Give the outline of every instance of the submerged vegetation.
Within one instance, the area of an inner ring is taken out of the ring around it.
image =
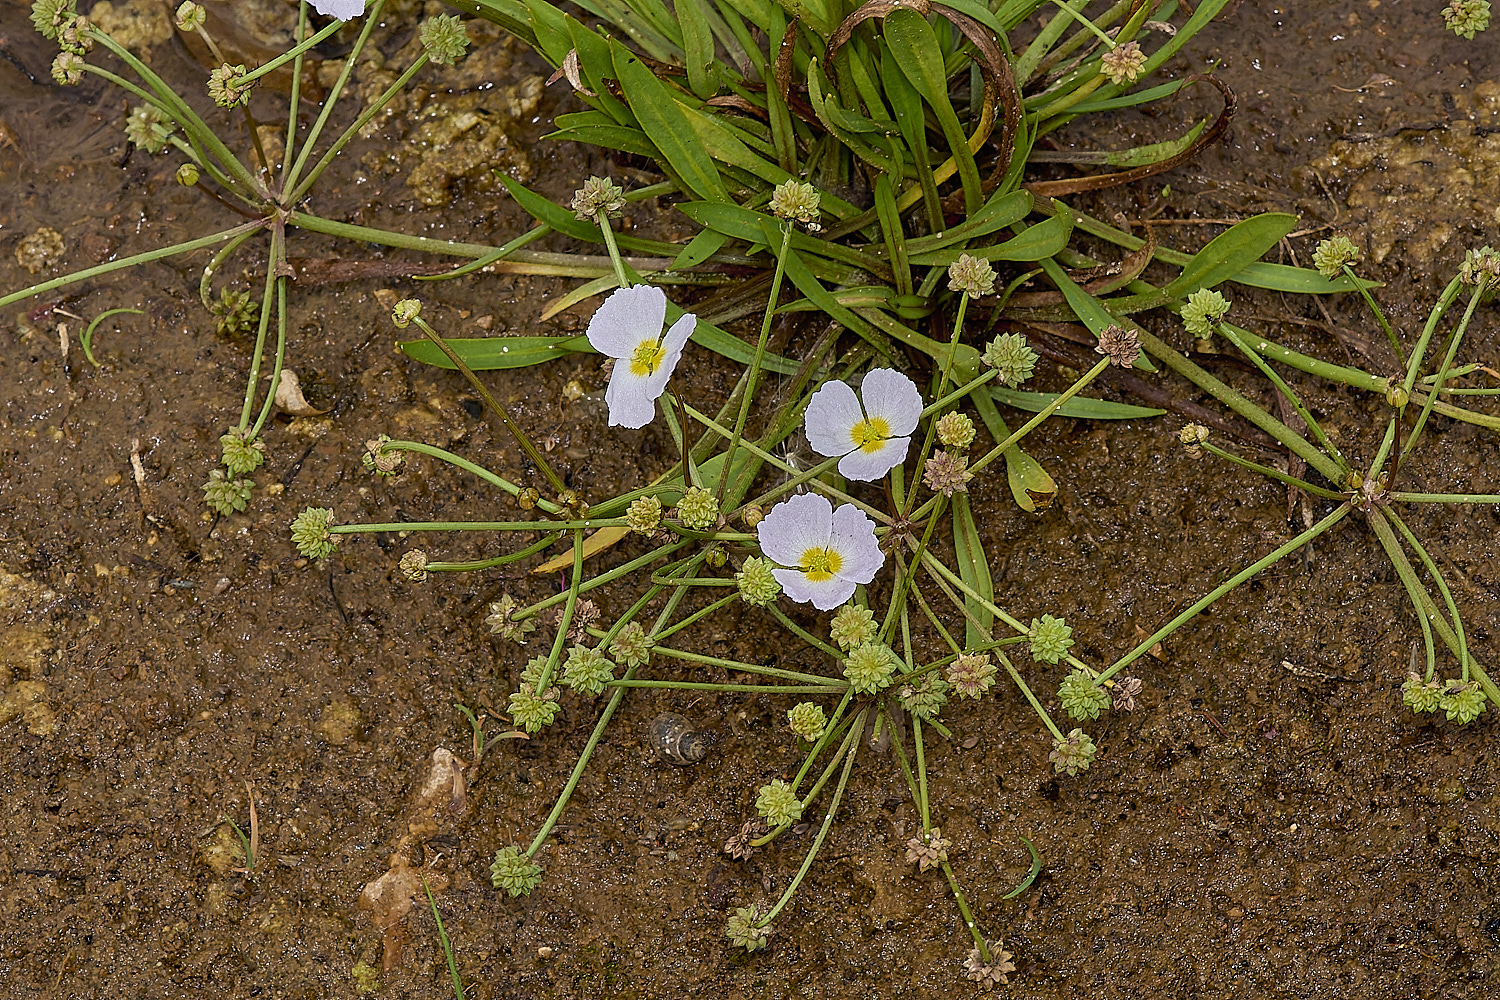
[[[527,456],[518,471],[494,471],[426,441],[369,441],[364,464],[379,477],[398,473],[405,453],[438,458],[496,488],[502,514],[486,522],[339,523],[333,509],[310,504],[290,528],[304,557],[325,560],[347,536],[375,532],[494,532],[502,538],[491,558],[451,563],[412,547],[399,560],[408,581],[529,561],[566,574],[566,589],[528,605],[507,594],[489,605],[486,626],[524,662],[504,709],[517,735],[544,741],[567,696],[598,705],[592,734],[530,843],[497,846],[490,882],[514,898],[547,877],[538,858],[626,696],[636,689],[779,698],[801,758],[746,795],[754,810],[724,849],[737,859],[811,831],[802,860],[774,898],[738,900],[725,923],[726,940],[750,953],[763,949],[831,835],[855,771],[904,783],[921,827],[899,850],[918,873],[942,873],[972,947],[954,969],[989,988],[1016,970],[1010,951],[979,922],[954,864],[927,761],[931,740],[965,738],[948,706],[959,699],[1024,698],[1047,736],[1052,774],[1077,777],[1099,753],[1084,725],[1133,706],[1143,684],[1122,671],[1224,594],[1359,513],[1409,594],[1421,637],[1402,696],[1411,708],[1471,724],[1500,694],[1470,647],[1453,591],[1398,505],[1500,503],[1500,495],[1399,490],[1404,465],[1436,418],[1500,426],[1459,399],[1497,392],[1462,382],[1483,369],[1458,360],[1466,332],[1500,281],[1500,254],[1474,250],[1414,338],[1387,322],[1346,238],[1324,241],[1310,269],[1261,262],[1297,221],[1279,213],[1247,218],[1190,255],[1165,249],[1069,207],[1063,197],[1151,176],[1184,161],[1221,135],[1234,111],[1233,94],[1211,76],[1142,85],[1221,11],[1226,2],[1007,0],[891,3],[589,0],[567,9],[539,0],[458,0],[452,6],[500,25],[546,58],[585,109],[558,116],[556,135],[646,162],[663,179],[628,191],[609,177],[588,177],[564,206],[503,175],[498,179],[536,224],[502,247],[448,243],[356,226],[311,214],[306,199],[337,154],[425,65],[462,59],[468,36],[457,16],[433,16],[420,25],[421,56],[315,155],[385,1],[314,4],[339,18],[365,17],[338,79],[306,127],[294,82],[280,150],[272,152],[246,110],[257,80],[286,63],[299,81],[304,53],[341,30],[338,21],[314,33],[304,2],[293,48],[255,70],[221,61],[206,85],[225,115],[212,126],[138,58],[62,0],[37,0],[32,21],[62,47],[53,74],[63,84],[94,74],[141,100],[124,127],[138,148],[184,159],[177,177],[250,216],[242,226],[21,289],[0,305],[148,260],[212,248],[199,293],[221,335],[255,335],[243,406],[203,490],[206,504],[225,517],[248,509],[288,354],[289,238],[294,229],[473,259],[443,277],[459,278],[504,260],[582,279],[547,315],[603,295],[583,337],[448,338],[410,297],[391,312],[410,357],[463,373]],[[1296,537],[1230,577],[1111,665],[1075,657],[1072,626],[1050,613],[1027,618],[997,603],[982,516],[968,496],[972,480],[1003,468],[1015,504],[1042,514],[1058,486],[1023,443],[1051,415],[1145,419],[1165,412],[1082,395],[1109,368],[1149,377],[1167,368],[1270,437],[1297,462],[1284,468],[1243,456],[1195,422],[1162,435],[1292,486],[1324,513]],[[562,475],[486,385],[483,371],[529,366],[581,351],[609,358],[608,434],[661,425],[676,454],[652,479],[602,497]],[[1235,324],[1232,284],[1292,294],[1360,294],[1390,346],[1390,375],[1299,354]],[[1200,84],[1223,95],[1223,112],[1178,136],[1128,149],[1063,155],[1042,140],[1086,116],[1148,105]],[[1381,395],[1388,409],[1362,462],[1345,456],[1280,369]],[[799,667],[712,655],[700,637],[715,622],[742,617],[763,622],[812,655]],[[1250,363],[1280,399],[1279,418],[1144,325],[1151,324],[1217,343]],[[1041,359],[1027,334],[1042,324],[1068,324],[1080,341],[1061,392],[1026,391]],[[691,343],[736,365],[728,398],[704,399],[679,374]],[[256,238],[267,245],[261,297],[212,284],[227,260]],[[652,201],[691,228],[673,242],[637,236],[616,221],[628,204]],[[663,722],[661,760],[690,767],[712,750],[679,716]],[[1443,15],[1459,34],[1483,29],[1487,11],[1454,3]],[[528,246],[553,235],[597,246],[597,254],[541,254]],[[1111,172],[1040,180],[1033,165],[1072,161]],[[178,8],[177,26],[215,46],[196,3]],[[819,460],[790,462],[785,449],[802,438]],[[244,134],[251,155],[236,155],[225,136]],[[1056,294],[1015,298],[1040,283]]]

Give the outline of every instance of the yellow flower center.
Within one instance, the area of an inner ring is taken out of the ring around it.
[[[630,359],[629,366],[630,373],[637,377],[646,377],[653,374],[661,364],[664,358],[666,351],[661,341],[654,339],[641,342],[634,351]]]
[[[830,579],[838,572],[842,564],[842,556],[835,549],[824,547],[814,547],[806,549],[801,557],[800,567],[810,582],[820,582]]]
[[[861,421],[853,426],[850,432],[851,438],[855,447],[869,453],[877,452],[890,435],[889,425],[885,419],[878,417],[873,417]]]

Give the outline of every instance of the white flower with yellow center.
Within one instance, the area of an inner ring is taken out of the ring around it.
[[[605,395],[609,410],[609,425],[636,429],[650,422],[655,414],[655,401],[661,396],[697,321],[693,314],[685,314],[662,335],[667,303],[666,293],[654,286],[636,285],[616,290],[596,311],[587,328],[587,339],[597,351],[617,360]]]
[[[843,381],[828,381],[810,398],[805,417],[805,429],[810,446],[825,457],[842,456],[837,468],[842,476],[852,480],[871,481],[881,478],[903,461],[923,408],[919,391],[912,379],[892,369],[874,369],[865,376],[858,395]]]
[[[318,12],[326,16],[331,16],[343,21],[347,21],[360,16],[365,12],[366,0],[312,0],[313,5]]]
[[[849,503],[834,509],[826,498],[812,493],[796,495],[773,508],[757,526],[757,537],[763,554],[781,567],[771,570],[786,595],[799,603],[810,603],[819,610],[830,610],[849,600],[857,585],[871,582],[886,558],[879,548],[871,519]]]

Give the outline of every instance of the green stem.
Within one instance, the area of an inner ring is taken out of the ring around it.
[[[1065,741],[1065,737],[1057,727],[1010,660],[1002,654],[996,654],[1007,672],[1057,741]]]
[[[284,203],[290,205],[300,202],[337,155],[363,128],[370,120],[386,106],[426,64],[431,56],[424,50],[408,69],[357,118],[334,143],[306,176],[299,182],[290,196],[284,199]]]
[[[251,234],[266,227],[265,220],[255,220],[217,233],[190,241],[120,259],[46,281],[0,297],[0,308],[26,298],[83,281],[119,270],[208,247],[244,235]]]
[[[555,494],[560,496],[566,489],[561,479],[509,413],[499,404],[474,372],[450,345],[420,315],[411,319],[466,378],[488,406],[498,417],[523,451],[549,482]]]
[[[294,37],[295,43],[290,96],[289,95],[287,126],[284,137],[280,183],[280,187],[284,190],[296,150],[297,125],[300,107],[303,59],[306,49],[316,42],[321,33],[310,42],[305,42],[308,23],[307,3],[303,0],[299,5],[298,22]],[[337,30],[339,24],[335,23],[324,30],[331,31]]]
[[[1168,344],[1144,330],[1137,330],[1142,346],[1153,356],[1200,388],[1210,393],[1235,412],[1271,435],[1332,483],[1340,483],[1344,472],[1334,460],[1320,451],[1284,424],[1188,359]]]
[[[782,247],[777,256],[770,290],[752,363],[747,373],[748,380],[741,398],[739,410],[724,460],[716,495],[723,501],[734,459],[735,453],[739,447],[761,371],[770,329],[779,299],[784,272],[784,261],[790,250],[792,223],[788,220],[784,224]]]
[[[366,523],[335,525],[328,530],[334,534],[346,534],[376,532],[465,531],[540,531],[556,532],[574,530],[589,530],[623,524],[624,519],[602,519],[577,521],[505,521],[483,522],[475,521]]]
[[[300,69],[303,55],[325,40],[338,32],[343,26],[344,22],[336,20],[310,37],[298,43],[291,48],[233,81],[231,85],[237,89],[274,71],[290,61],[296,61],[296,69]],[[298,30],[299,37],[305,23],[306,13],[304,8]]]
[[[767,609],[773,614],[784,627],[791,631],[810,645],[831,656],[837,661],[842,662],[845,658],[845,654],[817,637],[808,632],[785,615],[775,603],[767,605]]]
[[[259,434],[272,413],[284,365],[287,342],[287,278],[279,273],[276,279],[276,291],[277,339],[272,372],[268,389],[260,412],[249,439],[254,440]],[[273,253],[277,250],[273,239]],[[284,255],[284,240],[282,250]]]
[[[94,29],[88,33],[100,45],[108,49],[128,65],[150,88],[179,124],[218,159],[225,169],[250,191],[262,197],[266,196],[265,189],[243,163],[233,155],[218,137],[178,94],[130,51],[119,44],[107,33]]]
[[[631,275],[624,262],[619,250],[605,210],[601,208],[596,214],[596,220],[600,228],[602,237],[609,257],[614,268],[619,287],[626,288],[633,284]]]
[[[1341,521],[1352,510],[1348,504],[1342,504],[1316,524],[1241,571],[1200,599],[1099,675],[1098,682],[1103,683],[1150,650],[1159,641],[1172,633],[1215,601],[1255,575],[1311,542]]]
[[[677,622],[669,628],[657,632],[652,638],[656,639],[665,639],[735,601],[739,600],[739,594],[735,592],[713,602]],[[673,584],[679,586],[682,584]]]
[[[809,870],[831,827],[834,817],[842,799],[859,747],[859,741],[853,738],[863,728],[856,722],[851,729],[840,752],[844,755],[844,766],[823,823],[798,872],[773,908],[763,917],[756,921],[756,926],[765,927],[775,918],[790,900]]]
[[[1461,617],[1450,590],[1432,558],[1403,520],[1392,511],[1382,511],[1383,518],[1396,526],[1410,548],[1417,553],[1424,567],[1438,587],[1450,615],[1458,642],[1463,682],[1469,681],[1470,667],[1470,659]]]
[[[616,711],[623,700],[626,688],[616,686],[598,720],[565,785],[547,818],[526,851],[526,858],[534,858],[552,831],[576,788],[592,755],[596,749]],[[632,680],[637,668],[630,667],[622,680]]]
[[[1460,344],[1487,286],[1482,282],[1475,286],[1464,314],[1458,326],[1450,337],[1447,351],[1436,374],[1422,410],[1402,450],[1402,458],[1409,454],[1417,443],[1441,391],[1443,382],[1453,362]],[[1408,381],[1411,381],[1412,372],[1408,372]]]
[[[351,51],[346,57],[339,77],[323,103],[320,111],[304,142],[294,165],[283,181],[283,193],[296,184],[336,104],[344,92],[357,60],[362,52],[375,25],[379,23],[385,0],[376,0],[375,4],[367,13],[363,27]],[[285,204],[294,204],[297,199],[290,199]],[[291,153],[287,152],[287,161],[291,160]]]
[[[395,440],[381,443],[381,451],[405,451],[428,455],[477,476],[486,482],[514,496],[518,496],[522,491],[522,487],[469,460],[443,449],[420,442]],[[555,515],[562,513],[562,508],[546,499],[540,499],[537,508],[548,514]],[[539,528],[545,528],[545,523],[533,523]],[[602,518],[596,525],[604,523]]]
[[[264,348],[275,300],[274,292],[277,286],[277,263],[284,260],[285,230],[277,225],[271,229],[271,239],[256,340],[238,427],[242,431],[249,428],[259,379],[259,373],[264,357]],[[274,400],[274,385],[267,397]]]

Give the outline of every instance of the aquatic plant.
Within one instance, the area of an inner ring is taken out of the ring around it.
[[[1421,632],[1421,654],[1414,643],[1411,669],[1402,687],[1403,702],[1418,714],[1443,710],[1449,722],[1472,723],[1490,704],[1500,705],[1500,690],[1473,654],[1456,600],[1440,567],[1400,510],[1402,505],[1467,505],[1500,503],[1500,494],[1442,493],[1397,488],[1435,415],[1500,430],[1500,417],[1457,405],[1457,400],[1483,398],[1500,390],[1469,385],[1463,381],[1484,368],[1481,363],[1459,364],[1460,351],[1479,305],[1493,298],[1500,283],[1500,252],[1487,246],[1470,251],[1430,311],[1423,329],[1405,344],[1372,296],[1370,283],[1359,281],[1353,269],[1360,255],[1351,240],[1342,236],[1320,242],[1313,259],[1326,276],[1339,275],[1353,282],[1388,342],[1395,375],[1382,375],[1305,355],[1228,321],[1233,304],[1218,292],[1195,294],[1180,308],[1184,328],[1198,336],[1211,336],[1254,365],[1307,430],[1297,430],[1158,339],[1144,336],[1145,348],[1285,447],[1289,454],[1321,478],[1322,484],[1245,457],[1218,444],[1203,426],[1188,424],[1178,438],[1196,454],[1206,452],[1283,483],[1320,502],[1325,514],[1306,529],[1190,605],[1096,677],[1103,684],[1231,590],[1325,535],[1351,516],[1362,519],[1400,579]],[[1350,442],[1339,448],[1277,366],[1376,394],[1389,410],[1373,429],[1368,464],[1356,464]],[[1438,677],[1436,635],[1456,662],[1456,676]],[[1468,300],[1456,323],[1440,337],[1445,321],[1464,295]]]

